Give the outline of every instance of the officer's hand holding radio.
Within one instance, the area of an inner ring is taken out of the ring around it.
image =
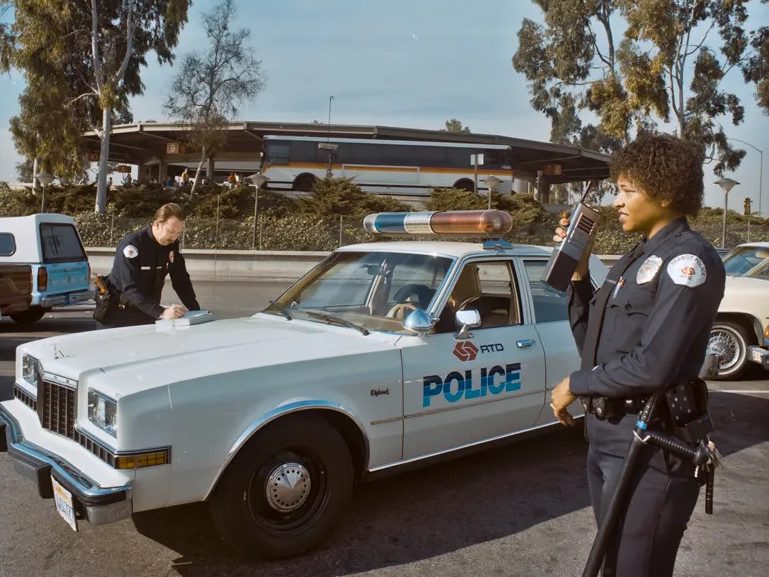
[[[592,251],[592,247],[594,243],[593,239],[590,239],[587,250],[583,253],[571,278],[572,281],[578,281],[589,278],[589,258]],[[555,230],[555,234],[552,241],[559,243],[567,236],[567,232],[570,222],[570,214],[567,210],[560,214],[559,226]]]

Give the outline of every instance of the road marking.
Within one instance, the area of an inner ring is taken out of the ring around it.
[[[716,389],[712,389],[713,392],[737,393],[763,394],[769,394],[769,390],[728,390]]]

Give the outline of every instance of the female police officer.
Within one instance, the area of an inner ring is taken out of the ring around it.
[[[186,307],[191,310],[200,310],[183,257],[179,251],[178,239],[183,229],[185,216],[180,206],[169,202],[158,209],[150,226],[127,235],[118,244],[112,270],[107,280],[110,292],[109,305],[100,321],[106,326],[124,326],[153,323],[157,319],[171,319],[181,317],[185,311],[181,305],[175,304],[165,307],[160,304],[166,274],[170,274],[172,285]]]
[[[551,405],[555,415],[564,425],[573,422],[568,407],[579,395],[588,409],[585,420],[589,443],[587,472],[591,501],[599,525],[612,494],[633,434],[633,428],[645,396],[697,378],[705,356],[709,332],[724,291],[725,272],[715,248],[688,226],[686,215],[696,215],[702,203],[703,181],[701,157],[693,146],[669,135],[642,135],[612,158],[611,171],[620,192],[614,202],[623,231],[643,234],[643,239],[613,267],[603,287],[594,296],[585,257],[573,276],[569,291],[570,317],[573,333],[582,357],[582,368],[561,381],[553,391]],[[659,450],[648,448],[635,476],[633,493],[619,532],[607,553],[602,577],[663,577],[672,575],[678,547],[698,497],[699,485],[693,466]]]

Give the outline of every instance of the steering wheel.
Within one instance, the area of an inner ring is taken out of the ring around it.
[[[410,312],[417,309],[426,307],[429,303],[434,292],[426,286],[421,284],[408,284],[399,288],[394,294],[393,299],[396,303],[387,313],[385,317],[402,319]],[[416,303],[409,300],[412,296],[416,297]]]

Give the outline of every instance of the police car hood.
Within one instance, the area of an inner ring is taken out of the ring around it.
[[[39,340],[20,346],[17,355],[30,354],[40,360],[44,371],[77,380],[86,379],[120,388],[115,391],[121,396],[142,390],[229,371],[247,370],[312,360],[388,350],[392,350],[399,335],[373,332],[366,336],[356,329],[296,319],[290,321],[280,316],[260,314],[251,317],[215,321],[187,327],[163,328],[152,325],[93,331]]]

